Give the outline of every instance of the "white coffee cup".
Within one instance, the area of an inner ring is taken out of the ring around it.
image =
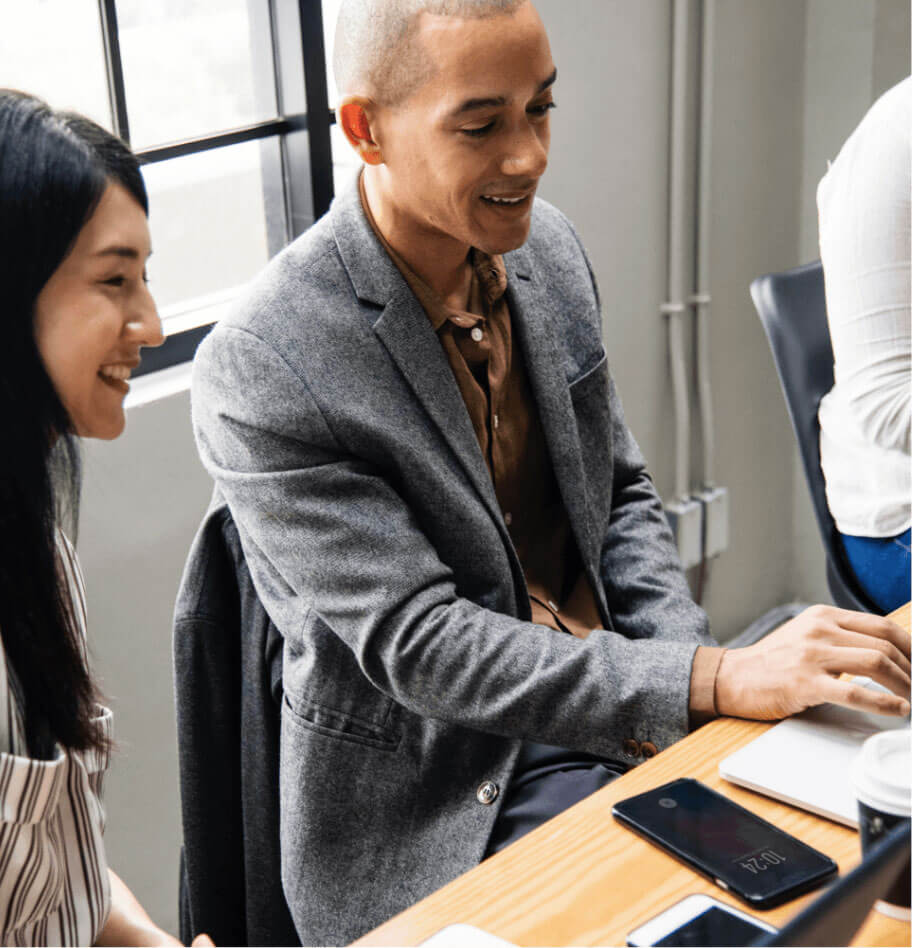
[[[866,852],[895,825],[912,814],[912,732],[908,727],[878,733],[867,739],[854,762],[852,776],[858,804],[862,853]],[[910,920],[910,868],[908,862],[887,895],[874,906],[885,915],[905,921]]]

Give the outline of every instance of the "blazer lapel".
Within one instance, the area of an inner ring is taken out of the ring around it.
[[[362,210],[357,184],[337,196],[332,209],[332,221],[337,244],[359,299],[383,309],[371,313],[374,331],[389,353],[419,401],[459,460],[468,477],[496,522],[501,515],[492,483],[466,408],[443,349],[423,309],[372,230]]]
[[[374,330],[394,360],[419,401],[458,458],[469,478],[496,520],[500,517],[500,510],[491,480],[464,402],[443,349],[422,307],[403,280],[402,290],[391,299],[374,325]]]
[[[579,549],[586,562],[588,550],[597,557],[599,551],[593,549],[586,502],[584,465],[568,383],[559,355],[561,348],[552,327],[555,319],[548,296],[535,281],[528,250],[521,248],[505,256],[508,275],[508,295],[514,332],[522,349],[528,375],[535,396],[546,441],[565,508]]]

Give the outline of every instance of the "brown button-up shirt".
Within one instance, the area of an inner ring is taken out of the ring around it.
[[[505,292],[508,280],[502,258],[471,249],[471,280],[465,309],[452,308],[415,272],[382,235],[370,212],[362,181],[358,181],[363,208],[373,230],[421,304],[439,338],[464,401],[490,475],[503,516],[526,579],[533,622],[583,638],[602,625],[593,591],[586,577],[559,490],[520,348],[515,344]],[[699,648],[692,669],[690,706],[692,718],[703,719],[714,715],[714,682],[722,650]]]

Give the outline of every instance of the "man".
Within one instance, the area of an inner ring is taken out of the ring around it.
[[[880,619],[818,608],[740,654],[714,648],[703,615],[688,594],[661,507],[613,390],[602,343],[598,295],[585,253],[565,217],[533,196],[546,166],[555,71],[543,25],[529,0],[348,0],[339,18],[336,67],[342,129],[366,163],[359,184],[337,198],[330,213],[268,267],[238,311],[212,333],[196,357],[193,415],[202,456],[233,512],[259,596],[285,638],[283,723],[280,759],[282,882],[303,942],[345,942],[409,905],[630,765],[666,747],[715,712],[775,718],[828,699],[904,714],[909,683],[908,645],[899,629]],[[876,696],[835,679],[841,670],[871,673],[892,692]]]

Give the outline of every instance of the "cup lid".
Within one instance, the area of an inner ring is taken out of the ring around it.
[[[866,740],[855,760],[853,773],[856,795],[867,804],[900,816],[909,816],[912,805],[912,734],[908,727],[877,733]]]

